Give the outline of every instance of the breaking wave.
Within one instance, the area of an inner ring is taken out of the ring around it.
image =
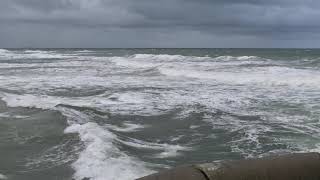
[[[0,59],[3,60],[22,59],[59,59],[66,58],[70,58],[73,56],[60,54],[53,51],[51,53],[51,51],[33,50],[19,51],[15,51],[0,49]]]
[[[153,172],[145,168],[145,164],[134,158],[127,155],[123,153],[115,146],[113,142],[116,138],[114,134],[111,133],[94,123],[90,122],[81,125],[77,124],[72,125],[65,130],[66,133],[78,133],[81,139],[85,145],[85,150],[81,152],[79,157],[77,161],[72,165],[76,171],[74,178],[78,180],[81,180],[85,178],[88,178],[96,180],[102,180],[106,178],[106,177],[111,180],[121,179],[122,180],[128,180],[137,178],[148,174]]]
[[[289,86],[298,87],[310,86],[316,88],[320,87],[320,73],[316,71],[308,70],[299,70],[290,68],[280,67],[268,67],[266,68],[258,68],[249,72],[213,72],[207,71],[185,70],[181,70],[170,68],[160,68],[160,72],[165,75],[169,76],[180,77],[194,78],[201,79],[213,80],[219,83],[228,83],[237,85],[250,84],[277,86],[285,85]]]
[[[8,179],[5,175],[1,174],[0,175],[0,180],[4,180]]]
[[[77,180],[81,180],[85,178],[90,178],[96,180],[101,180],[107,177],[111,180],[121,179],[122,180],[128,180],[133,178],[137,178],[152,173],[152,171],[146,168],[145,164],[137,159],[129,156],[119,150],[114,143],[117,139],[116,135],[110,132],[106,129],[93,122],[89,122],[90,118],[80,112],[57,106],[59,104],[64,100],[54,99],[54,97],[40,98],[30,95],[26,95],[20,96],[16,95],[7,95],[2,97],[2,100],[6,101],[8,106],[15,107],[32,107],[57,110],[67,117],[70,126],[65,131],[65,133],[78,133],[82,142],[84,143],[85,147],[83,151],[79,154],[79,158],[72,165],[76,171],[74,178]],[[126,143],[124,140],[122,143]],[[66,162],[66,159],[62,160]]]

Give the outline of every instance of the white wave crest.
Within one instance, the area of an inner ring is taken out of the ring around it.
[[[254,56],[221,56],[213,58],[209,57],[184,56],[180,55],[169,55],[163,54],[159,55],[149,54],[138,54],[127,57],[112,57],[108,59],[118,66],[130,68],[166,68],[187,69],[191,69],[195,70],[200,69],[211,69],[224,68],[227,66],[235,67],[243,65],[267,65],[270,63],[265,59]]]
[[[256,56],[217,56],[219,57],[215,57],[214,60],[223,61],[232,61],[236,60],[240,61],[247,60],[257,60],[262,59]]]
[[[12,56],[13,53],[11,51],[4,49],[0,49],[0,60],[5,59]]]
[[[91,53],[96,51],[88,50],[80,50],[78,51],[74,51],[77,53]]]
[[[118,66],[128,67],[135,68],[150,68],[155,67],[160,65],[162,64],[157,63],[142,61],[136,61],[131,59],[131,60],[126,58],[118,57],[114,57],[110,59]]]
[[[0,54],[5,53],[11,52],[8,50],[4,49],[0,49]]]
[[[181,146],[179,145],[173,145],[164,143],[162,144],[158,143],[154,143],[142,141],[137,139],[129,138],[129,141],[117,140],[124,144],[128,146],[134,147],[140,149],[150,149],[164,151],[157,155],[156,156],[156,157],[161,158],[174,157],[180,155],[181,152],[190,150],[190,148]]]
[[[116,138],[114,134],[111,133],[94,123],[87,123],[82,125],[78,124],[75,124],[69,127],[64,131],[67,133],[78,133],[81,139],[85,145],[85,150],[81,152],[79,157],[77,161],[73,163],[73,167],[76,171],[73,177],[77,180],[81,180],[85,178],[89,178],[95,180],[129,180],[137,178],[148,174],[153,172],[147,169],[146,169],[143,163],[138,160],[128,156],[120,151],[113,143],[114,139]]]
[[[134,59],[147,60],[151,61],[152,60],[171,61],[178,61],[190,59],[197,60],[202,60],[209,59],[209,57],[203,57],[189,56],[177,55],[159,54],[160,55],[152,54],[136,54],[134,55],[129,57],[129,58]]]
[[[173,68],[159,68],[160,72],[166,76],[183,77],[200,79],[207,80],[213,80],[216,82],[220,83],[237,84],[241,85],[248,84],[253,84],[273,86],[279,86],[283,85],[297,87],[301,87],[308,86],[320,88],[320,73],[316,71],[309,70],[297,69],[282,67],[268,67],[266,68],[257,68],[251,71],[237,72],[220,72],[210,71],[188,70],[189,69],[180,70]]]
[[[5,95],[4,92],[1,96],[1,99],[6,102],[8,106],[13,107],[33,107],[43,109],[53,109],[54,107],[62,102],[63,101],[56,98],[48,96],[37,96],[29,94],[19,95],[14,94],[10,94],[6,93]]]
[[[8,177],[2,174],[0,174],[0,180],[7,180],[8,178]]]
[[[70,58],[74,56],[61,54],[51,51],[31,50],[21,51],[10,51],[2,49],[0,49],[0,58],[3,59],[9,60],[14,59],[55,59]]]
[[[28,50],[30,51],[25,51],[26,54],[17,54],[17,57],[20,58],[24,58],[41,59],[55,59],[70,58],[70,56],[65,55],[56,53],[54,52],[46,51],[42,51],[38,50],[32,51]]]
[[[157,55],[153,54],[137,54],[127,57],[114,57],[110,58],[116,65],[137,68],[150,68],[160,66],[166,63],[175,62],[179,62],[188,60],[195,61],[211,59],[208,57],[199,57],[191,56],[173,55],[161,54]]]
[[[13,107],[33,107],[43,109],[52,109],[57,110],[56,106],[60,104],[82,107],[93,107],[99,109],[107,109],[111,112],[129,114],[133,114],[136,112],[149,114],[147,113],[153,112],[154,106],[152,106],[152,101],[149,100],[154,98],[150,94],[144,93],[124,93],[114,94],[110,97],[96,96],[92,96],[80,98],[57,97],[53,96],[41,95],[25,94],[21,95],[6,93],[0,93],[0,98],[7,103],[8,106]],[[118,100],[116,101],[112,100],[112,97],[116,97]],[[62,110],[59,107],[58,110]]]
[[[125,123],[124,122],[122,127],[111,125],[109,125],[106,127],[115,131],[122,132],[135,132],[140,130],[144,128],[145,128],[145,126],[140,124]]]

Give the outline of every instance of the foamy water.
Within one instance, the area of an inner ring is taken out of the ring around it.
[[[291,60],[290,50],[285,57],[280,50],[258,52],[257,50],[246,50],[230,53],[231,50],[140,50],[1,50],[0,51],[0,97],[7,105],[0,112],[0,122],[10,123],[7,119],[15,119],[13,123],[24,123],[35,116],[45,118],[41,113],[57,112],[64,117],[65,127],[62,135],[67,143],[53,145],[65,152],[54,158],[51,152],[49,161],[45,153],[42,160],[29,157],[26,164],[32,166],[34,171],[42,163],[55,164],[45,171],[59,171],[55,169],[65,164],[74,170],[72,177],[77,180],[88,178],[94,180],[111,179],[124,180],[137,178],[164,168],[183,164],[198,163],[209,161],[255,157],[276,153],[311,151],[319,150],[320,127],[318,122],[320,115],[320,68],[314,65],[310,66],[308,62],[314,63],[316,57],[306,57],[305,53],[298,58]],[[36,143],[37,137],[20,137],[18,130],[8,128],[4,137],[23,138]],[[15,174],[15,170],[2,171],[0,163],[0,172]],[[51,126],[49,121],[41,126],[47,128]],[[0,180],[7,177],[0,174]],[[76,144],[70,149],[70,143]],[[39,165],[33,165],[35,161]]]
[[[6,180],[7,178],[5,175],[1,174],[0,175],[0,179],[2,180]]]

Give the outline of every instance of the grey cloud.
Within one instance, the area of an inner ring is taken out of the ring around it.
[[[197,47],[201,45],[213,47],[227,46],[234,47],[234,45],[242,47],[238,41],[246,41],[248,46],[255,46],[267,47],[275,45],[292,46],[292,42],[303,42],[302,46],[318,46],[320,43],[314,42],[319,38],[317,34],[320,30],[320,24],[318,20],[320,16],[320,2],[315,0],[194,0],[164,0],[158,1],[150,0],[40,0],[1,0],[0,5],[0,33],[0,46],[17,46],[28,43],[32,46],[52,46],[51,42],[56,46],[68,44],[72,46],[114,47],[116,43],[118,47],[139,46],[144,47],[155,46],[181,47],[189,43],[188,47],[195,43]],[[28,40],[38,34],[44,34],[49,28],[52,38],[44,36],[37,40]],[[91,39],[96,33],[99,37],[99,41]],[[81,33],[83,41],[73,38],[79,38]],[[20,39],[16,40],[13,35],[17,35]],[[10,42],[13,38],[16,43]]]

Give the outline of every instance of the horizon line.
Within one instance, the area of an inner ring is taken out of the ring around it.
[[[247,47],[243,48],[235,47],[58,47],[60,48],[56,47],[0,47],[0,49],[320,49],[320,47],[273,47],[275,48],[269,47],[253,47],[255,48]]]

